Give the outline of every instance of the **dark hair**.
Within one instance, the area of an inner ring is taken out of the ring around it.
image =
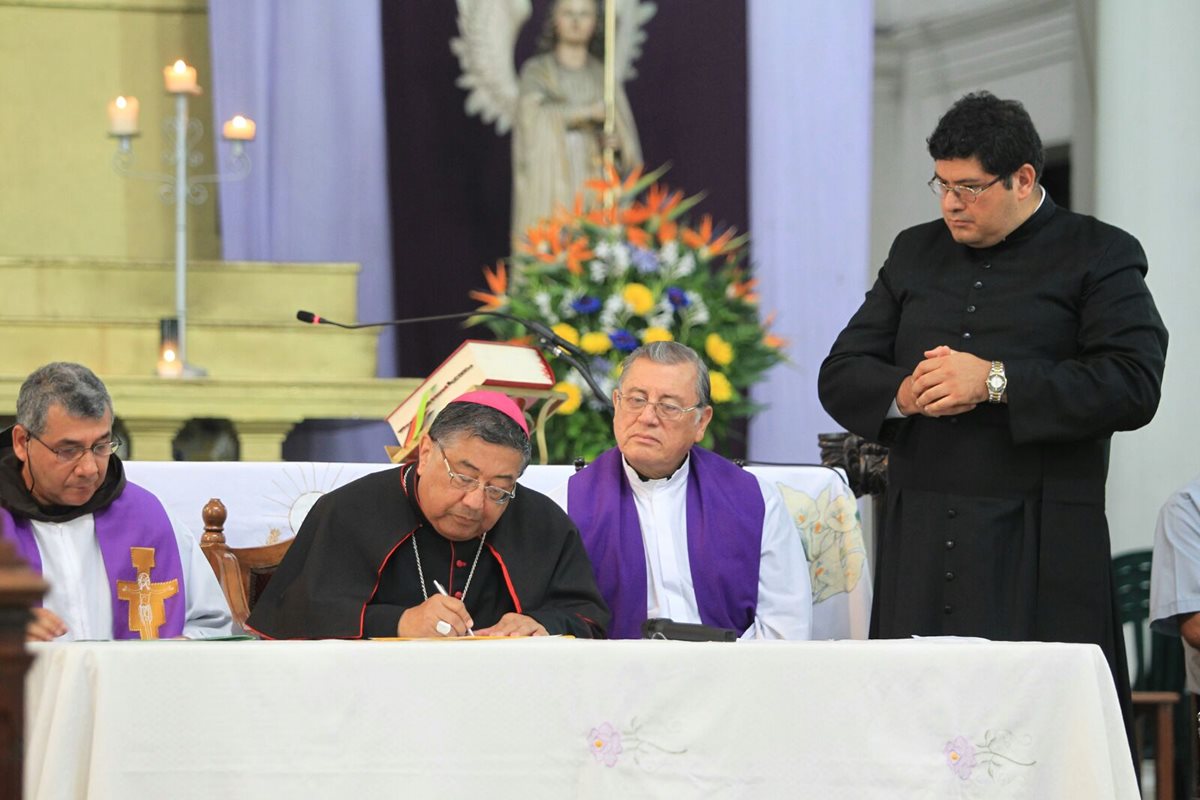
[[[522,474],[530,460],[531,448],[529,439],[516,422],[505,414],[491,407],[469,402],[451,402],[439,413],[429,429],[429,436],[437,442],[452,443],[464,436],[477,437],[488,443],[512,449],[521,454],[521,469]]]
[[[1028,113],[1018,100],[1000,100],[986,90],[965,95],[943,114],[927,142],[929,153],[934,160],[977,158],[984,169],[992,175],[1003,176],[1005,188],[1011,188],[1011,176],[1026,162],[1034,167],[1036,180],[1041,178],[1044,162],[1042,142]]]
[[[539,34],[535,47],[538,54],[552,51],[557,43],[554,16],[557,9],[562,0],[553,0],[544,20],[542,29]],[[603,0],[593,0],[597,16],[595,30],[587,46],[589,53],[599,59],[604,59],[604,5]]]
[[[92,420],[101,418],[112,411],[112,400],[103,382],[88,368],[80,364],[67,362],[53,362],[39,368],[29,375],[20,388],[17,401],[16,422],[36,437],[44,432],[48,412],[52,405],[59,403],[70,416]]]
[[[673,341],[656,341],[639,347],[629,354],[621,364],[621,376],[618,380],[618,388],[621,387],[626,370],[637,360],[644,359],[657,363],[669,365],[690,364],[696,368],[696,378],[695,387],[698,398],[698,405],[704,407],[711,404],[711,387],[708,367],[694,350],[686,345]]]

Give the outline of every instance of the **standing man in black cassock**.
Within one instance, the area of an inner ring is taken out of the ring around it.
[[[550,498],[516,483],[530,459],[528,424],[514,400],[497,392],[479,391],[466,394],[445,406],[420,442],[416,462],[360,478],[322,497],[307,516],[294,542],[246,623],[250,629],[271,638],[451,637],[472,634],[503,636],[569,634],[579,637],[603,637],[610,614],[597,588],[590,563],[575,525]]]
[[[1159,401],[1168,335],[1144,281],[1148,261],[1138,241],[1120,229],[1058,207],[1039,184],[1044,159],[1040,137],[1022,104],[983,92],[964,96],[944,114],[927,143],[935,171],[928,185],[940,200],[943,219],[910,228],[897,236],[877,280],[822,364],[818,385],[823,406],[846,429],[889,447],[889,481],[885,525],[879,533],[871,637],[948,634],[990,638],[1097,643],[1109,660],[1128,721],[1129,687],[1121,629],[1115,610],[1104,496],[1110,438],[1115,431],[1136,429],[1151,421]]]

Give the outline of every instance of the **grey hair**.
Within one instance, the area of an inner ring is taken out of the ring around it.
[[[639,359],[646,359],[656,363],[669,365],[690,364],[694,366],[696,371],[696,382],[695,387],[699,406],[704,407],[711,405],[711,393],[709,371],[704,362],[694,350],[686,345],[673,341],[658,341],[639,346],[625,358],[621,365],[621,376],[618,382],[618,390],[623,384],[624,376],[631,365]]]
[[[462,437],[477,437],[488,443],[516,450],[521,456],[520,472],[523,473],[531,458],[531,447],[529,439],[517,423],[505,414],[491,407],[469,402],[451,402],[439,413],[429,429],[429,436],[436,441],[448,443],[456,441]]]
[[[80,364],[68,362],[53,362],[39,368],[29,375],[20,388],[17,401],[16,422],[35,436],[43,435],[49,410],[55,404],[61,405],[70,416],[92,420],[102,418],[113,409],[112,400],[103,382],[88,368]]]

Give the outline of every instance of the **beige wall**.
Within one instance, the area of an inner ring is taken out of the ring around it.
[[[162,68],[179,57],[198,68],[200,86],[211,86],[207,13],[205,0],[0,0],[0,237],[0,256],[87,256],[168,259],[174,256],[174,207],[160,201],[159,182],[118,177],[111,165],[116,141],[107,137],[107,102],[119,94],[136,95],[141,103],[141,136],[133,141],[139,169],[156,172],[174,170],[161,160],[167,143],[161,126],[174,109],[173,99],[163,91]],[[214,196],[201,206],[189,206],[189,255],[194,258],[220,257]],[[211,97],[208,93],[190,101],[190,114],[204,123],[205,135],[199,146],[205,162],[194,174],[210,172],[214,166]]]

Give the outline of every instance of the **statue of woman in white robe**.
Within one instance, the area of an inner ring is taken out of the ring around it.
[[[586,197],[584,182],[602,175],[605,119],[603,65],[591,48],[599,48],[597,3],[593,0],[555,0],[540,51],[521,67],[513,137],[513,202],[512,233],[515,240],[540,219],[548,216],[558,207],[572,208],[577,195],[584,195],[584,202],[597,199]],[[636,126],[624,91],[618,83],[615,107],[615,129],[611,140],[617,168],[624,173],[643,162]]]

